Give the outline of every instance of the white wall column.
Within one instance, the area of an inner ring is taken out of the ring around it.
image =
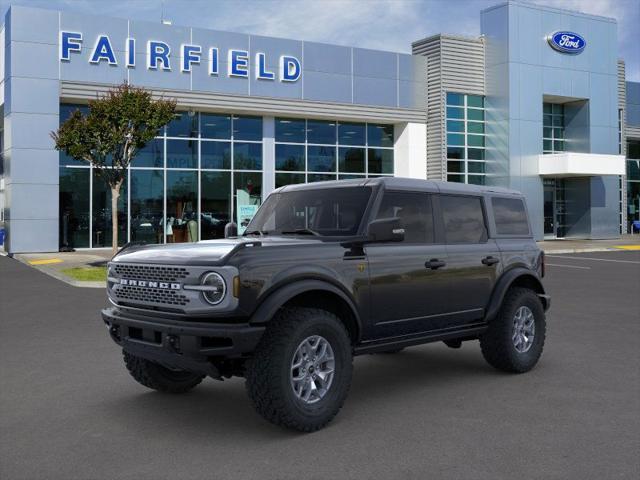
[[[395,142],[394,147],[394,168],[395,176],[420,179],[427,179],[427,148],[426,141],[427,135],[425,123],[419,123],[407,122],[395,124],[394,129]]]
[[[275,188],[275,121],[274,117],[268,116],[263,116],[263,184],[262,193],[263,201]]]

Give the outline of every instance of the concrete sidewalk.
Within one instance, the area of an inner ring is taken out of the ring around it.
[[[640,250],[640,234],[634,235],[624,235],[620,238],[607,240],[592,240],[570,239],[544,240],[538,243],[539,247],[547,253],[561,254],[570,253],[580,253],[610,251]]]

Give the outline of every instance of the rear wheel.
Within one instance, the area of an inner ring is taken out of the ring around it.
[[[200,383],[204,377],[203,375],[176,369],[170,369],[161,365],[123,351],[124,358],[126,367],[133,378],[139,383],[148,388],[167,393],[184,393],[192,389]]]
[[[266,420],[278,425],[305,432],[315,431],[329,423],[342,407],[350,386],[352,371],[352,354],[349,336],[344,326],[335,315],[320,309],[295,307],[282,309],[271,321],[248,366],[246,377],[246,389],[255,408]]]
[[[491,321],[488,329],[480,338],[481,351],[486,361],[494,367],[500,370],[516,373],[523,373],[532,369],[538,361],[542,353],[546,334],[546,323],[544,310],[536,293],[529,289],[523,288],[511,288],[506,294],[501,308],[496,318]]]

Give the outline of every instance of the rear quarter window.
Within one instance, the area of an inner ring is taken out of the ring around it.
[[[522,199],[516,198],[503,198],[495,197],[491,199],[496,228],[497,235],[520,235],[527,236],[530,234],[526,210]]]

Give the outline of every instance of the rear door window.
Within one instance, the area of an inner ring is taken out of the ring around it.
[[[385,191],[376,219],[397,217],[405,231],[404,243],[425,243],[430,244],[434,243],[434,225],[431,198],[430,194],[413,192]]]
[[[488,238],[481,198],[472,196],[450,195],[441,195],[440,202],[444,225],[446,242],[449,244],[460,244],[485,243]]]
[[[516,198],[505,198],[495,197],[491,199],[496,226],[496,233],[500,235],[519,235],[528,236],[530,232],[527,217],[526,210],[522,199]]]

